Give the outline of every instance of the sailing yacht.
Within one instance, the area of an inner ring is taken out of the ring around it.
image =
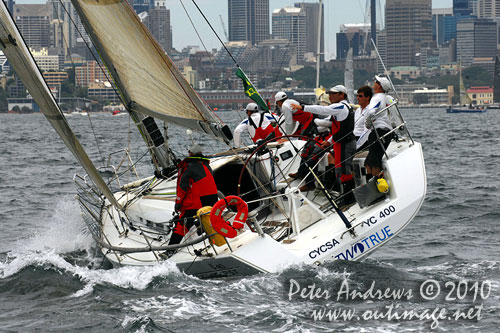
[[[84,221],[103,256],[115,266],[130,265],[134,266],[153,265],[166,260],[172,261],[184,272],[203,278],[276,272],[291,264],[320,264],[334,260],[362,260],[392,239],[407,226],[419,211],[426,193],[426,176],[421,144],[413,140],[396,104],[390,106],[391,119],[399,119],[390,135],[397,134],[398,139],[392,141],[385,153],[383,164],[389,188],[381,193],[373,181],[367,181],[364,165],[365,153],[354,158],[357,203],[340,208],[336,200],[338,195],[323,186],[324,179],[319,172],[314,174],[319,191],[300,192],[301,181],[286,177],[299,167],[301,150],[307,142],[303,137],[274,138],[260,145],[237,150],[230,148],[231,132],[191,87],[141,22],[126,0],[71,0],[108,70],[127,110],[145,141],[155,168],[171,171],[166,179],[159,179],[152,175],[138,176],[136,180],[123,182],[123,161],[131,161],[127,176],[136,173],[128,150],[119,164],[97,169],[74,134],[50,91],[3,1],[0,6],[0,43],[3,51],[50,123],[86,172],[74,177]],[[220,152],[212,156],[210,161],[221,199],[214,208],[206,207],[199,211],[200,228],[192,228],[179,245],[168,245],[174,222],[171,218],[174,212],[176,177],[174,157],[168,145],[167,127],[170,123],[218,139]],[[112,174],[109,180],[102,179],[102,170]],[[163,133],[158,123],[164,122]]]

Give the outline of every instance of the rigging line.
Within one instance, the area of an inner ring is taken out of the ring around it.
[[[206,17],[197,4],[195,0],[192,0],[193,4],[194,4],[213,32],[228,54],[231,58],[237,67],[239,67],[239,65],[233,56],[227,48],[226,46],[217,33],[214,29],[213,27]]]
[[[190,16],[182,0],[179,0],[188,18],[200,41],[203,46],[203,47],[208,54],[210,54],[209,56],[211,60],[212,65],[213,67],[214,60],[211,55],[211,53],[209,53],[207,48],[203,41]]]
[[[92,121],[90,116],[90,112],[87,112],[87,114],[89,121],[94,137],[99,154],[103,163],[103,166],[105,166],[105,160],[103,156],[99,145],[98,142],[97,138]]]
[[[65,6],[64,5],[62,1],[63,0],[59,0],[60,3],[62,7],[67,14],[71,22],[80,36],[84,42],[86,46],[97,63],[99,67],[108,81],[114,83],[114,81],[109,78],[106,72],[103,68],[98,58],[92,50],[88,43],[85,39],[82,33],[75,22]],[[117,90],[114,84],[113,83],[112,87],[115,93],[123,103],[122,98],[122,97]]]

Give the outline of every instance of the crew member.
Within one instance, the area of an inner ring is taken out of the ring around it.
[[[245,109],[248,118],[243,120],[239,125],[235,128],[233,138],[235,147],[238,148],[240,147],[241,135],[243,131],[247,130],[251,138],[254,143],[259,140],[267,138],[270,133],[274,131],[273,123],[275,123],[275,119],[271,116],[263,113],[259,113],[258,107],[256,103],[249,103]]]
[[[287,133],[278,133],[279,134],[313,136],[315,133],[315,125],[313,121],[313,115],[303,110],[292,109],[291,106],[293,104],[300,104],[295,100],[289,98],[285,92],[278,92],[275,96],[275,102],[281,111],[285,119],[284,123],[284,131]],[[283,131],[283,129],[279,128],[279,132]]]
[[[354,118],[355,123],[353,133],[357,141],[357,150],[359,151],[364,150],[367,146],[367,141],[369,134],[365,126],[365,120],[368,108],[371,98],[373,94],[372,88],[368,86],[363,86],[357,89],[357,100],[360,107],[356,109],[355,113]]]
[[[324,148],[328,147],[333,142],[334,146],[335,168],[335,178],[342,186],[343,200],[342,204],[349,204],[355,201],[352,192],[355,186],[352,171],[352,161],[356,148],[356,142],[353,134],[354,124],[354,113],[347,99],[347,89],[342,85],[338,85],[327,91],[331,103],[329,106],[311,105],[306,106],[295,104],[291,106],[294,109],[312,113],[320,115],[329,116],[332,123],[331,137],[322,144]]]
[[[369,145],[369,152],[365,160],[365,166],[367,173],[377,177],[382,176],[382,158],[392,138],[392,136],[383,137],[392,130],[392,126],[387,109],[383,111],[388,105],[392,104],[393,98],[386,94],[391,88],[390,82],[387,77],[375,76],[373,87],[374,94],[371,99],[370,103],[367,107],[365,122],[366,129],[371,130],[368,137],[367,145]],[[377,140],[377,136],[380,138],[382,145]]]
[[[178,167],[178,171],[175,207],[175,211],[180,214],[176,224],[168,245],[178,244],[194,224],[196,214],[197,210],[205,206],[212,206],[218,201],[217,188],[209,163],[209,159],[203,156],[200,145],[194,144],[189,150],[189,156],[179,163]]]

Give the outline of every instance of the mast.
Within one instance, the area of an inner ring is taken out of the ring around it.
[[[318,13],[319,11],[318,24],[318,28],[317,45],[317,49],[316,70],[316,88],[319,88],[319,80],[321,52],[321,34],[322,28],[321,30],[322,24],[322,0],[319,0],[319,8]]]
[[[371,39],[372,39],[374,44],[376,45],[376,0],[371,0],[370,5],[370,9],[371,29]]]

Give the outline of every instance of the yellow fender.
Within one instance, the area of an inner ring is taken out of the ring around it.
[[[197,211],[197,216],[201,222],[203,228],[207,234],[210,234],[217,233],[216,235],[209,237],[210,243],[219,247],[226,244],[226,241],[224,237],[216,232],[212,225],[210,221],[210,214],[212,207],[210,206],[206,206],[201,208]]]

